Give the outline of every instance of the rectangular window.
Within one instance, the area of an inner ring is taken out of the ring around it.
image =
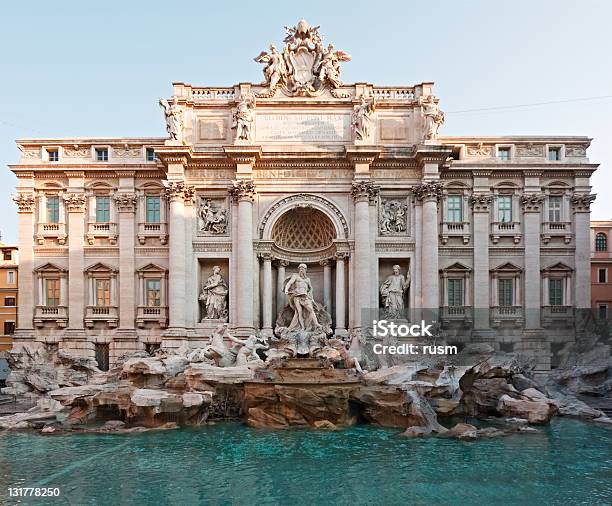
[[[110,279],[95,279],[95,305],[98,306],[106,307],[110,306]]]
[[[549,222],[561,222],[562,200],[562,196],[549,196]]]
[[[601,283],[607,283],[607,269],[605,268],[601,268],[599,269],[598,270],[598,282]]]
[[[560,159],[560,148],[558,147],[552,147],[548,149],[548,160],[551,161],[559,161]]]
[[[47,214],[47,223],[59,223],[59,196],[48,196],[46,200]]]
[[[5,321],[4,324],[4,334],[6,335],[10,335],[14,334],[15,330],[15,322],[13,321]]]
[[[146,196],[146,223],[160,223],[160,197],[154,196]]]
[[[3,260],[6,261],[10,261],[12,258],[12,252],[9,250],[5,250],[3,253]]]
[[[96,204],[96,222],[100,223],[101,222],[105,223],[110,221],[110,197],[106,196],[99,196],[95,198]]]
[[[157,307],[161,305],[161,279],[145,279],[146,305],[149,307]]]
[[[607,319],[608,317],[608,305],[606,304],[599,304],[598,307],[598,318],[603,319]]]
[[[7,283],[10,284],[15,284],[15,271],[7,271]]]
[[[4,305],[7,306],[12,306],[12,307],[16,306],[16,301],[15,297],[5,297],[4,300]]]
[[[448,306],[453,307],[460,306],[464,306],[463,299],[463,281],[462,277],[457,279],[448,279]]]
[[[513,306],[513,279],[498,279],[498,300],[499,306]]]
[[[563,306],[563,289],[564,279],[549,279],[549,306]]]
[[[48,151],[47,149],[48,159],[51,162],[58,162],[59,160],[59,151],[56,149],[49,149]]]
[[[46,279],[46,305],[51,307],[55,307],[59,306],[60,302],[60,279]]]
[[[498,222],[507,223],[512,221],[512,196],[498,196]]]
[[[498,149],[498,158],[501,160],[506,161],[510,160],[510,152],[511,152],[509,147],[501,147],[499,148]]]
[[[459,195],[449,195],[447,201],[447,222],[457,223],[462,222],[462,204],[463,198]]]
[[[99,161],[108,161],[108,149],[106,148],[95,148],[96,160]]]
[[[146,148],[146,161],[155,161],[156,159],[155,153],[153,148]]]

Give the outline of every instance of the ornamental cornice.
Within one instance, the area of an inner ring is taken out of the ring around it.
[[[138,198],[135,193],[127,192],[121,192],[114,195],[113,197],[119,211],[120,212],[128,212],[135,213]]]
[[[347,160],[349,160],[353,165],[358,164],[366,164],[371,165],[374,161],[380,154],[380,150],[367,147],[359,148],[361,147],[347,147],[345,152]]]
[[[255,188],[255,182],[251,179],[246,179],[242,180],[236,180],[232,182],[232,187],[229,188],[229,192],[233,200],[238,202],[241,201],[246,201],[253,202],[255,198],[256,189]]]
[[[35,205],[36,199],[34,193],[26,192],[20,192],[15,194],[12,198],[15,203],[18,207],[18,213],[29,213],[33,212]]]
[[[130,170],[115,170],[116,175],[119,177],[134,177],[136,173],[136,171]]]
[[[490,177],[492,172],[491,170],[476,169],[471,171],[473,176],[478,177]]]
[[[68,212],[80,212],[84,211],[87,199],[84,193],[68,192],[62,196]]]
[[[539,212],[544,201],[544,195],[540,193],[534,193],[532,194],[525,194],[521,196],[521,205],[524,212]]]
[[[380,187],[372,181],[368,180],[364,180],[362,181],[353,181],[351,184],[351,192],[355,202],[360,202],[366,200],[371,203],[374,203],[380,191]]]
[[[64,173],[66,177],[71,178],[81,178],[85,177],[85,172],[81,170],[76,171],[66,170],[65,169]]]
[[[261,147],[257,146],[226,146],[223,148],[227,157],[231,159],[236,165],[249,165],[252,167],[261,155]]]
[[[543,173],[542,171],[536,170],[527,169],[522,171],[525,177],[542,177]]]
[[[596,198],[596,194],[574,194],[571,198],[572,207],[574,212],[590,212],[590,205]]]
[[[436,182],[427,182],[416,186],[412,186],[411,190],[418,200],[422,201],[433,200],[439,200],[443,192],[443,184]]]
[[[493,200],[493,196],[490,194],[484,193],[486,194],[474,194],[470,197],[470,201],[474,212],[489,212],[491,204]]]

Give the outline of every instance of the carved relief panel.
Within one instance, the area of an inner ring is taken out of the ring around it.
[[[205,195],[199,195],[197,201],[197,234],[203,236],[225,236],[229,235],[230,210],[228,198],[222,197],[209,197]]]
[[[405,197],[381,196],[379,200],[378,219],[378,231],[380,236],[408,236],[408,199]]]

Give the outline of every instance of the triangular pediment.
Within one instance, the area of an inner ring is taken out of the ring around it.
[[[571,272],[574,270],[573,269],[562,262],[559,262],[552,265],[542,269],[542,272]]]
[[[490,272],[519,272],[523,270],[522,268],[515,264],[511,262],[506,262],[490,270],[492,271]]]
[[[454,272],[461,271],[465,272],[467,271],[471,271],[471,268],[470,268],[459,262],[456,262],[451,265],[443,269],[441,269],[441,271],[445,272],[452,271],[456,271]]]
[[[99,262],[85,269],[85,272],[95,272],[114,273],[118,271],[114,268],[103,263]]]
[[[163,267],[153,263],[150,263],[138,269],[137,268],[137,272],[165,272],[168,270],[167,269]]]
[[[67,272],[67,269],[64,268],[52,263],[48,262],[48,263],[42,265],[34,269],[34,272],[40,273],[47,272]]]

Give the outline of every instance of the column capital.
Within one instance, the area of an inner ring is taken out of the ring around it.
[[[18,207],[18,213],[31,213],[34,211],[36,200],[34,193],[28,192],[20,192],[13,195],[12,198],[15,203]]]
[[[113,196],[116,203],[119,212],[128,212],[133,213],[136,211],[136,207],[138,198],[136,194],[131,192],[119,192]]]
[[[182,199],[184,202],[189,203],[192,201],[195,193],[195,187],[186,185],[183,181],[173,181],[165,183],[166,188],[164,193],[166,197],[170,202],[180,200]]]
[[[270,261],[270,263],[273,259],[271,252],[260,252],[257,254],[258,258],[259,258],[265,261]]]
[[[87,201],[85,194],[81,192],[69,192],[62,195],[62,197],[65,203],[68,212],[83,212]]]
[[[493,200],[492,194],[485,193],[481,194],[477,193],[471,196],[470,201],[474,212],[484,212],[488,213],[490,211],[490,207]]]
[[[280,267],[286,268],[287,267],[290,265],[290,262],[286,260],[280,259],[276,259],[277,261],[277,266]]]
[[[596,198],[596,194],[572,194],[571,199],[572,209],[574,213],[580,212],[584,212],[586,213],[590,212],[590,205]]]
[[[524,213],[531,212],[539,212],[544,201],[544,195],[541,193],[534,193],[532,194],[525,194],[521,196],[521,202],[522,208]]]
[[[443,185],[438,182],[425,182],[423,183],[412,187],[412,191],[413,193],[419,201],[428,201],[433,200],[437,202],[440,198],[442,194],[443,190]]]
[[[319,262],[320,265],[325,267],[326,266],[330,265],[330,260],[328,259],[324,259]]]
[[[349,252],[338,252],[335,254],[337,262],[338,260],[343,261],[349,258],[350,254]]]
[[[246,201],[253,202],[255,197],[256,190],[255,189],[255,182],[251,179],[241,179],[233,181],[232,185],[233,186],[229,188],[229,192],[232,197],[234,201]]]
[[[352,181],[352,187],[351,192],[355,202],[367,201],[369,202],[374,200],[378,195],[380,191],[380,187],[376,185],[373,181],[369,180],[362,180],[358,181]]]

